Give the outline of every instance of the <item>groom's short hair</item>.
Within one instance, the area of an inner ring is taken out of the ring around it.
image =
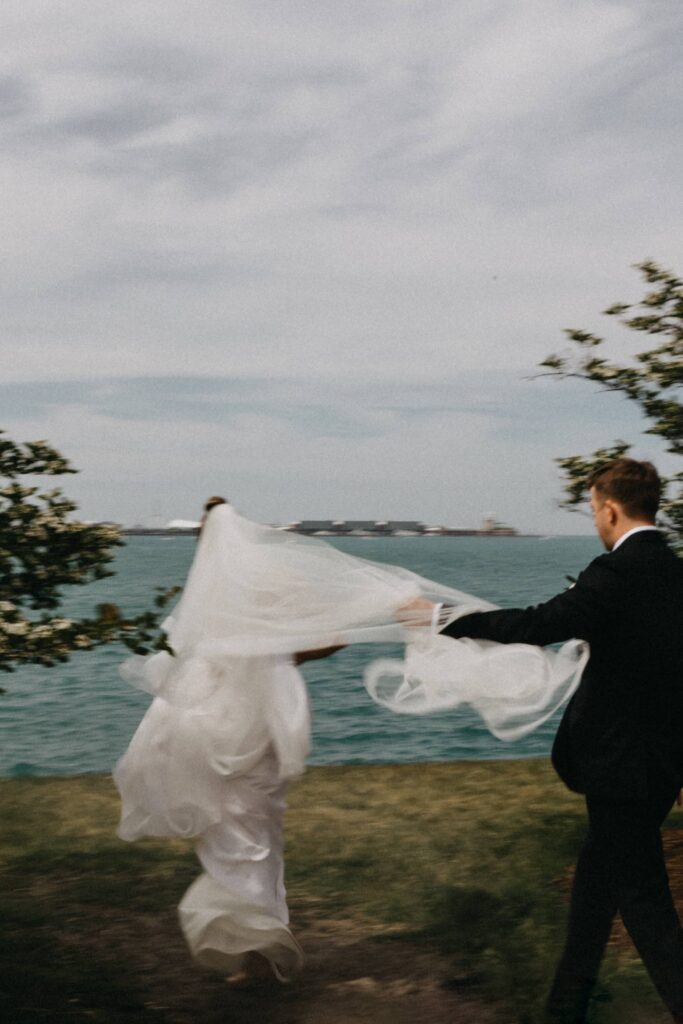
[[[639,461],[624,457],[615,460],[601,467],[591,474],[587,482],[589,488],[594,488],[601,501],[611,499],[619,503],[628,517],[634,519],[643,518],[654,521],[660,502],[662,486],[658,472],[652,463],[645,461]]]

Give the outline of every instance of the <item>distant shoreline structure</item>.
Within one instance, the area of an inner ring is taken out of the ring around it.
[[[514,528],[498,522],[492,517],[487,517],[479,529],[461,529],[443,526],[430,526],[418,521],[348,520],[299,520],[286,524],[273,524],[274,528],[286,532],[294,532],[307,536],[330,537],[362,537],[366,538],[389,537],[421,537],[444,536],[471,537],[515,537],[524,536]],[[183,521],[172,521],[162,527],[134,526],[120,529],[123,536],[197,536],[200,524]]]

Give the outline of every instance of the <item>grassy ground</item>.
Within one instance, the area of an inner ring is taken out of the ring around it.
[[[311,769],[291,790],[287,826],[287,869],[295,933],[299,914],[304,932],[340,950],[350,931],[371,943],[362,956],[381,950],[375,970],[391,973],[393,960],[402,960],[400,978],[410,982],[410,960],[434,950],[434,959],[420,970],[474,974],[477,997],[490,1004],[502,1021],[534,1022],[563,938],[568,878],[583,829],[583,803],[563,789],[544,761],[523,761]],[[198,871],[190,843],[163,841],[126,845],[116,838],[117,799],[109,779],[101,776],[0,781],[0,867],[4,880],[0,897],[0,1018],[6,1022],[150,1022],[236,1020],[223,1012],[182,1008],[172,995],[185,956],[174,920],[174,905]],[[663,1024],[667,1019],[628,941],[617,930],[603,972],[603,985],[593,1018],[603,1024]],[[669,820],[668,844],[675,887],[683,898],[683,831],[683,815],[676,811]],[[296,989],[287,998],[287,1022],[345,1019],[298,1013]],[[330,991],[344,961],[329,953]],[[384,1019],[375,1012],[367,1017],[347,1009],[346,1020]],[[255,1006],[238,1020],[263,1019]]]

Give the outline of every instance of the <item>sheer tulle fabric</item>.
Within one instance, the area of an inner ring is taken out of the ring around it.
[[[309,743],[309,710],[304,683],[291,658],[293,652],[333,645],[395,641],[406,644],[404,660],[382,660],[369,664],[364,679],[372,699],[396,712],[419,714],[450,709],[466,703],[475,708],[493,733],[504,739],[518,738],[544,722],[577,686],[589,651],[584,643],[572,640],[559,651],[433,636],[424,628],[405,628],[396,622],[396,609],[417,596],[447,603],[452,617],[495,607],[482,600],[398,568],[350,556],[321,541],[250,523],[224,504],[209,514],[180,603],[165,624],[172,652],[128,659],[121,671],[126,679],[155,697],[114,774],[122,798],[121,837],[130,840],[146,836],[199,836],[198,853],[205,872],[190,889],[180,905],[181,921],[192,952],[201,963],[229,971],[248,949],[268,955],[281,977],[287,977],[300,965],[300,950],[289,931],[282,879],[281,831],[285,781],[303,770]]]
[[[464,702],[475,708],[495,735],[508,740],[521,737],[545,721],[575,689],[588,656],[587,644],[572,640],[558,651],[429,635],[429,630],[402,627],[396,620],[397,608],[414,598],[423,597],[449,605],[451,618],[496,607],[484,600],[424,578],[402,568],[369,561],[341,552],[323,541],[254,524],[239,516],[229,505],[215,507],[208,518],[181,601],[165,625],[175,656],[164,654],[128,660],[124,668],[125,678],[179,708],[200,708],[210,701],[215,691],[230,687],[235,702],[245,701],[240,673],[254,671],[241,661],[338,644],[397,642],[407,645],[404,660],[369,664],[365,679],[371,697],[396,712],[419,714],[455,708]],[[301,744],[275,710],[271,715],[285,776],[302,769]]]
[[[466,703],[478,711],[490,732],[501,740],[516,740],[528,734],[552,716],[577,686],[589,652],[584,641],[570,641],[554,652],[523,644],[504,645],[485,641],[420,635],[407,644],[404,661],[384,659],[373,662],[366,671],[365,682],[368,691],[376,702],[398,713],[421,714],[449,710]]]

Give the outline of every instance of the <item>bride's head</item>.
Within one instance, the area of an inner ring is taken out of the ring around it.
[[[211,497],[205,502],[203,511],[205,516],[216,506],[222,504],[230,504],[225,498],[218,496]]]
[[[219,505],[230,503],[225,498],[218,496],[212,496],[204,503],[203,513],[200,524],[200,535],[208,515],[213,508]]]

